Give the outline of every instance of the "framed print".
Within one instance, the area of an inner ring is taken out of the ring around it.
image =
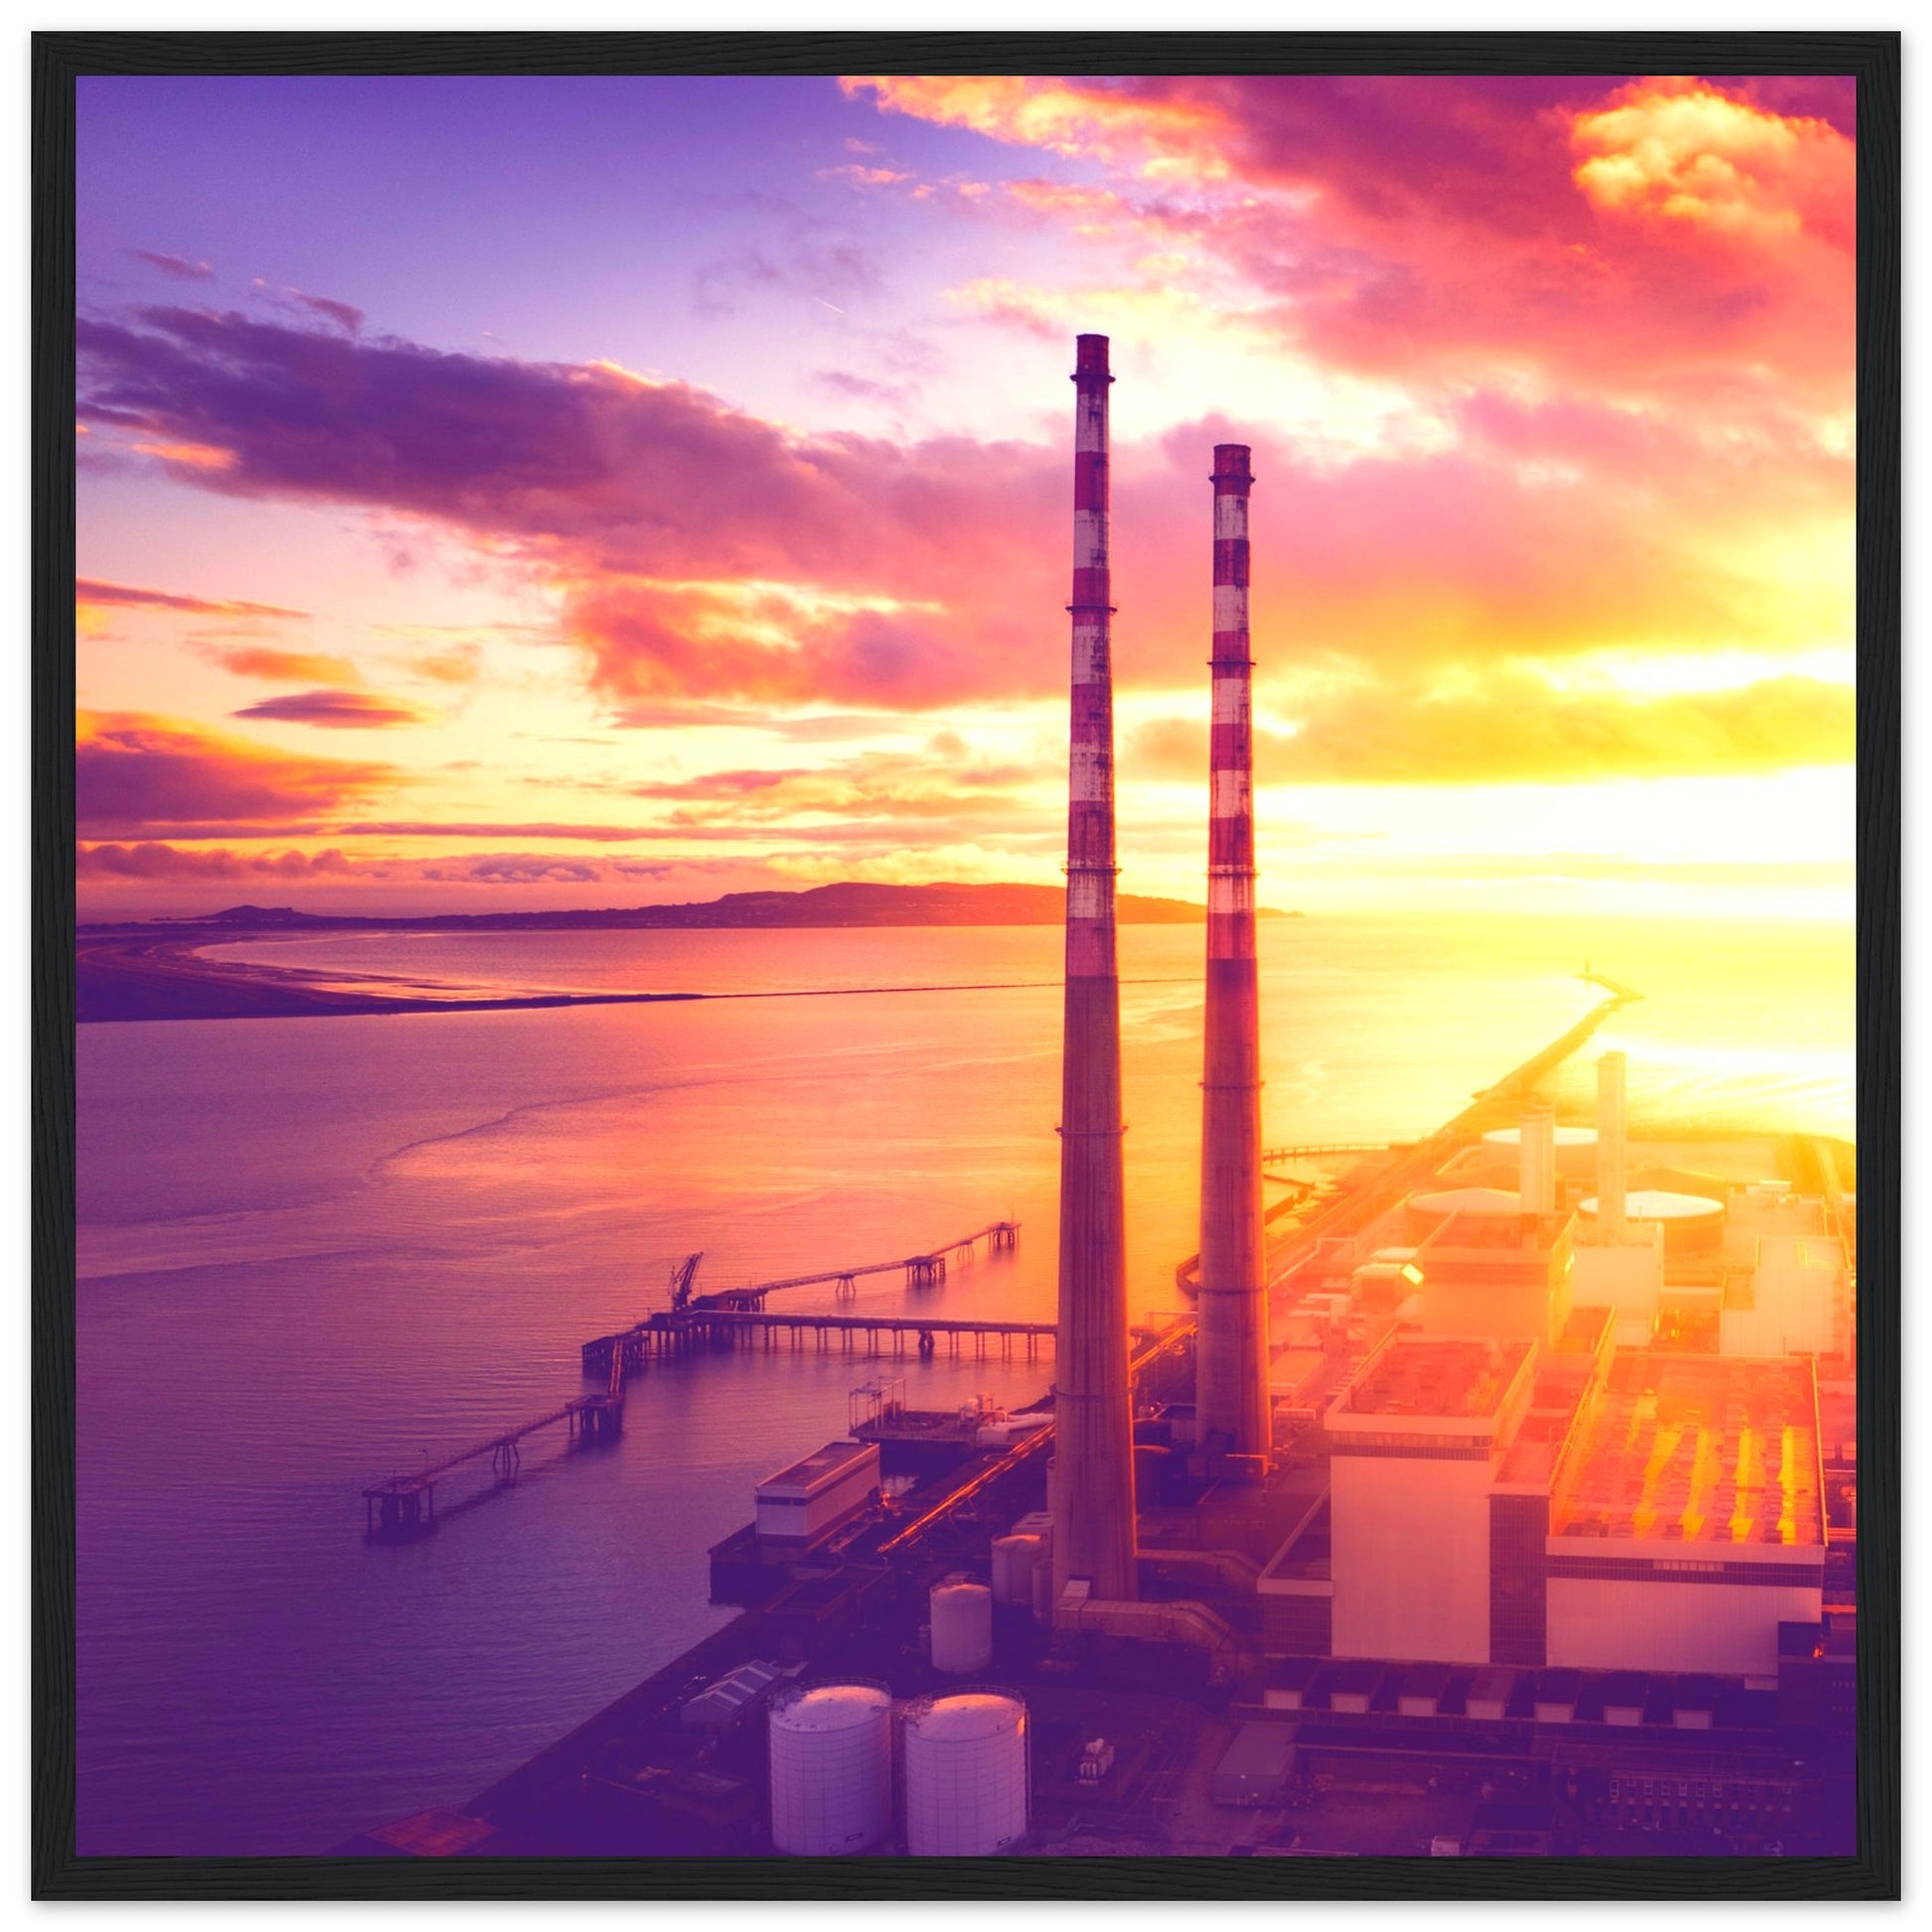
[[[51,35],[36,39],[35,1882],[40,1897],[1896,1897],[1898,1888],[1898,43],[1895,35]]]

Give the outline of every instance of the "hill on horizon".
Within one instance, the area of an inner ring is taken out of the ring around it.
[[[313,913],[286,906],[238,905],[187,918],[88,924],[81,930],[98,931],[138,925],[145,929],[186,930],[386,929],[528,930],[932,925],[1057,924],[1064,917],[1065,888],[1020,883],[901,885],[842,881],[813,889],[733,893],[712,900],[626,907],[389,915]],[[1205,905],[1187,900],[1121,894],[1116,904],[1120,923],[1199,923],[1205,919]],[[1295,916],[1261,907],[1260,916]]]

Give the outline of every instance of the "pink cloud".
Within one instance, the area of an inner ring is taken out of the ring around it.
[[[1853,209],[1852,83],[1496,76],[1164,75],[1098,79],[888,80],[845,84],[873,91],[883,107],[1115,169],[1137,159],[1157,182],[1010,184],[1008,199],[1100,245],[1189,241],[1246,280],[1286,345],[1324,363],[1426,383],[1541,383],[1710,410],[1703,388],[1715,377],[1752,406],[1850,407]]]
[[[344,836],[484,839],[546,839],[597,842],[622,842],[648,836],[651,828],[543,822],[380,821],[344,824],[336,829]]]
[[[331,680],[340,683],[355,683],[359,675],[350,660],[333,655],[256,646],[221,646],[203,644],[202,654],[237,676],[270,681],[300,681]]]
[[[1036,683],[1036,610],[1058,598],[1059,558],[1041,539],[1067,494],[1059,453],[951,437],[911,447],[875,438],[791,435],[686,384],[651,382],[606,366],[539,364],[436,352],[391,341],[361,343],[223,316],[147,311],[144,329],[92,322],[83,329],[89,414],[146,424],[161,443],[220,451],[221,464],[170,465],[183,480],[224,494],[365,504],[442,523],[515,549],[565,597],[568,625],[588,653],[593,687],[616,702],[676,692],[926,705],[976,690]]]
[[[310,614],[285,607],[234,600],[217,600],[114,584],[88,578],[76,581],[76,602],[82,606],[165,610],[196,615],[242,616],[293,619],[305,618]]]
[[[162,273],[175,279],[200,281],[211,279],[213,271],[207,260],[193,260],[172,254],[135,248],[130,252]]]
[[[364,311],[349,304],[336,299],[308,294],[298,290],[290,292],[294,301],[311,312],[337,324],[351,335],[359,334],[366,319]]]
[[[136,844],[104,843],[76,847],[76,876],[81,882],[233,881],[265,877],[292,881],[350,874],[352,867],[340,848],[310,854],[291,848],[277,854],[263,852],[239,854],[230,849],[182,847],[150,840]]]
[[[1319,367],[1386,374],[1429,415],[1433,437],[1368,444],[1341,463],[1268,426],[1216,417],[1116,455],[1118,663],[1124,687],[1193,688],[1205,630],[1204,451],[1221,439],[1256,445],[1256,640],[1264,671],[1342,671],[1393,710],[1415,710],[1449,676],[1598,649],[1822,648],[1849,642],[1850,451],[1833,414],[1850,395],[1849,267],[1831,227],[1847,137],[1829,116],[1710,82],[1325,80],[1174,77],[1053,84],[1102,101],[1036,125],[998,88],[893,97],[995,118],[1002,135],[1082,156],[1149,126],[1146,153],[1211,122],[1234,169],[1226,180],[1110,187],[1123,220],[1210,249],[1260,291],[1253,325]],[[593,689],[620,723],[819,705],[901,711],[1061,691],[1068,462],[1060,444],[799,433],[694,388],[613,367],[466,355],[179,309],[147,309],[133,321],[82,324],[82,413],[109,433],[140,436],[184,484],[228,495],[357,505],[454,532],[522,567],[554,600]],[[1095,225],[1098,190],[1024,196],[1027,219]],[[1671,212],[1680,185],[1748,218]],[[1783,558],[1810,546],[1822,560],[1807,584],[1782,580]],[[1641,156],[1643,189],[1582,169]]]

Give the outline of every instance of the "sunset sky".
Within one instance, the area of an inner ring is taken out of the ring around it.
[[[349,912],[628,904],[846,879],[1057,881],[1063,854],[1073,335],[1112,336],[1122,890],[1202,897],[1213,443],[1253,444],[1258,825],[1264,903],[1320,908],[1464,907],[1851,915],[1853,867],[1854,96],[1841,79],[1168,78],[84,78],[79,84],[79,865],[83,917],[207,910],[244,900]]]

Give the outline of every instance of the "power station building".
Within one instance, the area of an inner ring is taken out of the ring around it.
[[[1615,1311],[1572,1303],[1571,1222],[1524,1215],[1515,1227],[1486,1217],[1452,1217],[1416,1250],[1422,1320],[1391,1332],[1325,1412],[1330,1458],[1328,1653],[1339,1658],[1776,1676],[1780,1623],[1816,1623],[1822,1613],[1826,1537],[1814,1363],[1804,1355],[1764,1359],[1617,1347]],[[1293,1578],[1293,1561],[1277,1565],[1276,1595]]]

